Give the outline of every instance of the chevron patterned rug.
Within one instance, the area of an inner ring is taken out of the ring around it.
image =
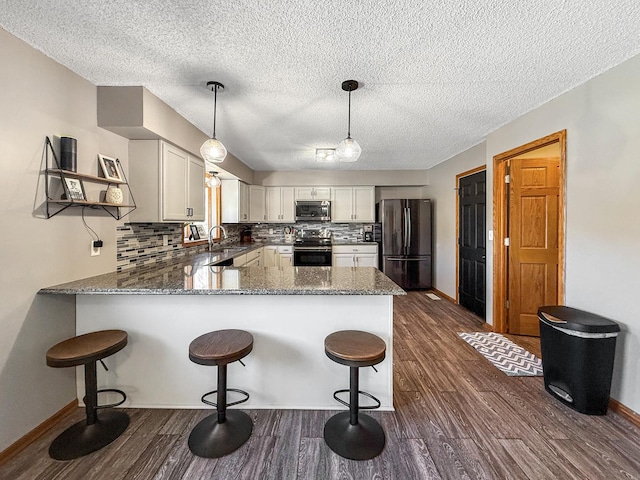
[[[542,376],[543,372],[542,367],[542,361],[531,353],[499,334],[491,332],[475,332],[471,333],[457,333],[461,338],[472,346],[496,367],[507,375],[512,376]]]

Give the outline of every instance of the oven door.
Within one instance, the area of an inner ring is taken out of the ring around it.
[[[323,249],[295,248],[294,246],[293,257],[293,266],[332,266],[332,254],[331,249]]]

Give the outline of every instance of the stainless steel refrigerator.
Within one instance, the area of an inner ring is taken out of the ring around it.
[[[432,287],[432,209],[430,200],[420,199],[384,199],[377,206],[377,218],[379,223],[380,263],[383,272],[404,289],[427,289]]]

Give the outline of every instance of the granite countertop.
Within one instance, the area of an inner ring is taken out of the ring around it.
[[[211,266],[211,262],[218,262],[221,255],[237,256],[264,245],[257,244],[241,252],[230,253],[200,253],[165,264],[113,272],[42,289],[38,293],[49,294],[126,294],[169,295],[381,295],[404,295],[405,291],[374,267],[231,267]]]

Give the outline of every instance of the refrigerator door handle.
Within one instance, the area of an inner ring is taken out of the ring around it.
[[[408,226],[407,219],[407,209],[405,206],[403,209],[403,248],[406,250],[407,246],[408,232],[407,224]],[[402,253],[406,253],[406,251],[405,252]]]
[[[411,245],[411,237],[412,233],[411,226],[411,209],[409,206],[407,209],[407,233],[408,231],[407,239],[406,244],[407,242],[407,249],[410,249]]]
[[[402,261],[406,262],[415,261],[423,261],[426,259],[422,258],[409,258],[391,257],[386,257],[386,260],[391,261]]]

